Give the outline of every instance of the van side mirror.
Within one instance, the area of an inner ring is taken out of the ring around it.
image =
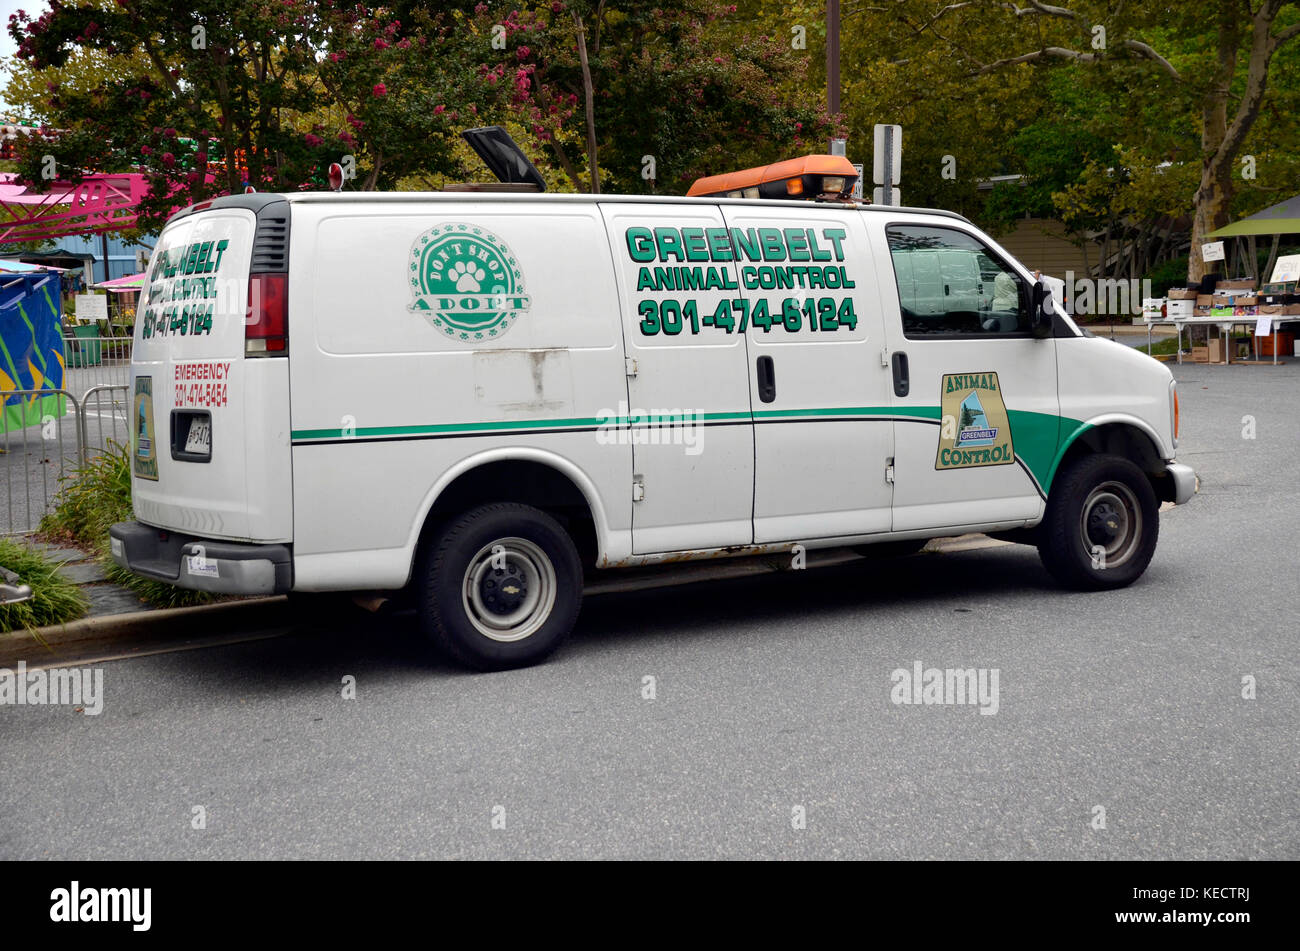
[[[1053,331],[1055,307],[1055,303],[1050,290],[1041,280],[1034,284],[1031,292],[1030,325],[1031,332],[1035,338],[1041,339],[1050,337]]]

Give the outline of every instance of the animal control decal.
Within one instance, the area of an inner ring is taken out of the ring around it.
[[[1010,423],[996,372],[944,375],[942,379],[941,428],[935,466],[937,470],[1006,465],[1015,461]]]
[[[413,242],[409,264],[409,282],[413,297],[409,310],[424,314],[435,327],[454,339],[465,341],[482,341],[501,337],[530,305],[521,270],[512,252],[503,240],[488,230],[471,224],[450,222],[425,231]]]
[[[148,376],[137,376],[135,380],[134,401],[135,405],[134,422],[132,429],[133,459],[133,470],[136,477],[155,481],[159,480],[157,447],[152,395],[152,378]]]

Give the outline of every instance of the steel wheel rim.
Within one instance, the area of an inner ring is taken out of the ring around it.
[[[1090,492],[1083,505],[1080,520],[1080,538],[1089,557],[1103,569],[1115,568],[1127,563],[1138,549],[1143,531],[1143,519],[1140,505],[1134,491],[1128,486],[1120,482],[1108,481],[1097,486]]]
[[[554,567],[541,548],[529,540],[517,537],[510,537],[495,540],[482,547],[470,560],[463,578],[462,597],[465,613],[477,631],[492,640],[505,643],[517,642],[535,634],[547,620],[554,606],[558,584]]]

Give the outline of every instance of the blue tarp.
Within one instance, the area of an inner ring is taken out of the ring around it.
[[[0,416],[0,431],[11,431],[40,423],[45,416],[61,416],[65,409],[65,401],[55,394],[18,396],[13,390],[58,390],[64,387],[64,361],[61,326],[60,283],[57,275],[46,272],[29,274],[0,274],[0,392],[3,396],[3,412]]]

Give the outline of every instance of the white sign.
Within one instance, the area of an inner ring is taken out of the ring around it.
[[[901,191],[896,187],[891,187],[889,200],[886,199],[884,186],[876,186],[873,190],[873,204],[878,205],[884,205],[901,206]]]
[[[1300,281],[1300,255],[1279,256],[1276,261],[1270,283],[1291,283]]]
[[[888,183],[896,186],[900,183],[902,138],[902,127],[897,125],[876,124],[874,130],[873,181],[879,186]]]
[[[864,166],[862,163],[853,163],[858,176],[851,193],[851,198],[856,201],[862,201],[864,192],[863,178]]]
[[[102,294],[77,294],[75,298],[75,316],[80,321],[108,318],[107,296]]]
[[[1224,242],[1220,241],[1203,244],[1201,247],[1203,260],[1207,262],[1225,260]]]
[[[1272,329],[1272,317],[1261,317],[1258,318],[1254,333],[1255,336],[1261,336],[1266,337],[1271,335]]]

